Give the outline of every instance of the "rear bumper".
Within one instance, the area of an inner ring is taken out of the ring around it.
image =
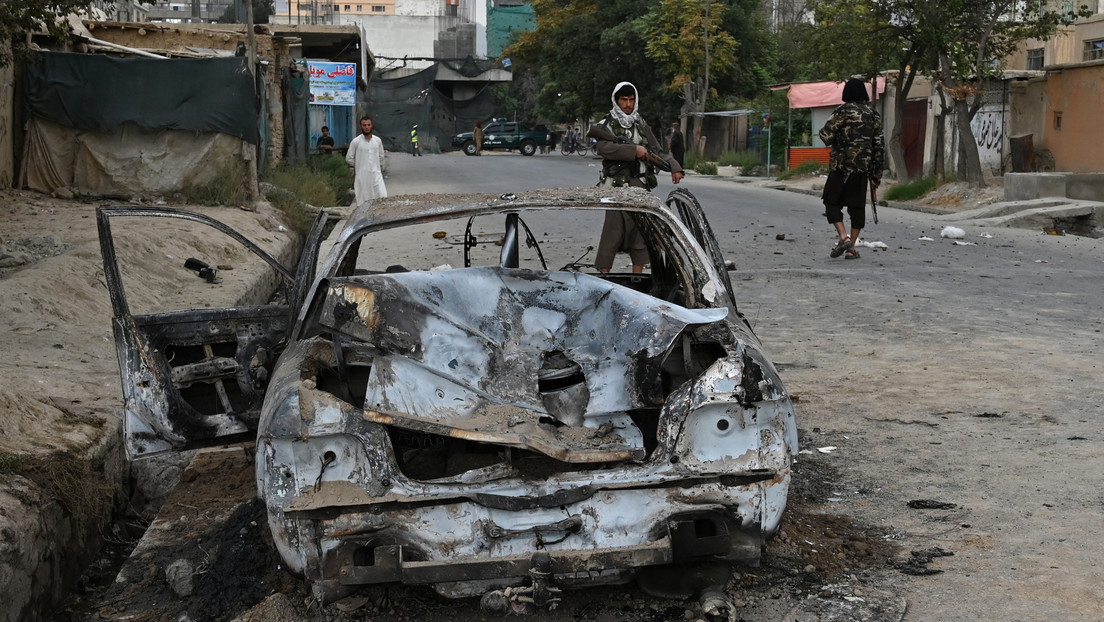
[[[303,568],[317,597],[328,602],[342,597],[358,585],[389,583],[432,586],[443,595],[456,598],[478,596],[493,589],[526,584],[530,578],[535,553],[542,552],[551,560],[550,583],[560,587],[631,582],[639,568],[711,559],[757,567],[764,540],[772,534],[764,532],[760,521],[764,488],[773,483],[765,481],[758,484],[728,487],[714,484],[686,488],[603,491],[591,498],[554,507],[515,511],[490,508],[468,501],[414,507],[388,504],[360,511],[326,515],[318,512],[270,514],[274,535],[284,530],[277,543],[297,542],[299,554],[307,554]]]
[[[404,561],[401,545],[387,545],[374,549],[374,563],[370,565],[343,564],[340,569],[338,581],[343,585],[354,585],[397,582],[408,584],[432,584],[465,581],[491,581],[514,577],[519,578],[529,576],[532,565],[532,555],[517,555],[488,559],[469,558],[444,561]],[[651,544],[596,552],[586,551],[561,551],[551,555],[553,575],[563,575],[591,572],[599,570],[633,568],[671,563],[675,557],[668,538]]]

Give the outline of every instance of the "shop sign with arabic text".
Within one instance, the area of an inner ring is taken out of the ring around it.
[[[310,92],[310,102],[314,104],[340,106],[355,106],[356,80],[356,63],[341,63],[308,61]]]

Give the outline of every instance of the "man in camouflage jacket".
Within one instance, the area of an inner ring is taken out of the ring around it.
[[[853,249],[865,224],[865,210],[867,189],[879,186],[884,163],[884,136],[881,118],[869,104],[869,97],[864,81],[854,78],[847,81],[843,91],[843,104],[836,109],[819,133],[821,140],[831,148],[829,173],[822,196],[828,222],[834,227],[839,239],[830,252],[832,259],[845,254],[847,259],[859,258],[859,252]],[[843,206],[847,207],[851,228],[849,236],[843,222]]]
[[[648,161],[648,148],[659,151],[659,142],[637,111],[637,89],[630,82],[621,82],[615,87],[611,99],[614,105],[610,112],[599,124],[616,136],[617,140],[597,140],[596,151],[603,159],[598,186],[613,187],[632,186],[651,190],[658,185],[654,165]],[[629,213],[607,211],[594,264],[601,272],[609,272],[618,251],[630,253],[633,273],[641,273],[649,260],[643,239]],[[672,182],[677,185],[683,177],[683,168],[668,154],[661,154],[662,159],[671,167]]]

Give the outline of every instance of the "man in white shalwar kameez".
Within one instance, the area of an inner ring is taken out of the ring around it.
[[[354,178],[355,206],[359,207],[366,202],[378,198],[383,198],[387,196],[383,175],[383,166],[384,150],[380,137],[372,135],[373,123],[370,117],[365,116],[360,119],[360,127],[362,134],[351,141],[347,150],[346,161],[352,168]]]

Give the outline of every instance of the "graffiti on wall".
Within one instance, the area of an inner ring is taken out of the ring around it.
[[[1008,152],[1005,142],[1004,109],[1000,104],[988,104],[983,106],[971,121],[971,132],[976,145],[983,170],[989,171],[997,176],[1002,169],[1003,156]],[[948,170],[955,170],[958,159],[958,135],[957,126],[952,120],[948,120],[945,130],[945,160]]]
[[[979,155],[983,168],[988,167],[1000,171],[1004,148],[1004,123],[1003,106],[986,105],[981,108],[971,122],[971,130],[977,144]]]

